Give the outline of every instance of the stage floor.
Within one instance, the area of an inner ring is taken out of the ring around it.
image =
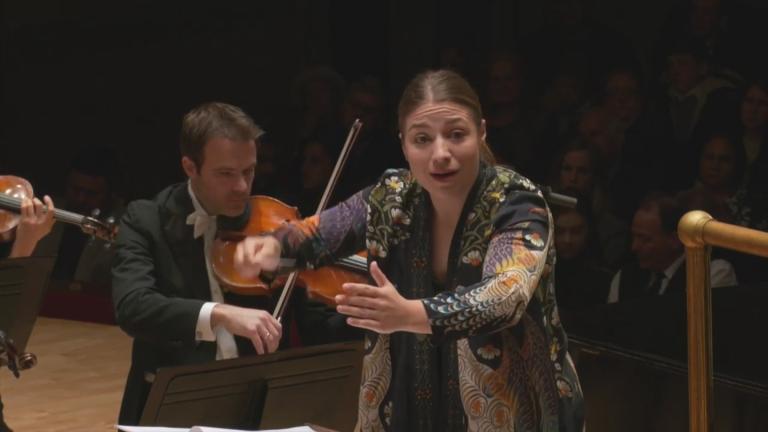
[[[15,379],[7,369],[0,370],[0,393],[5,406],[4,413],[8,425],[15,431],[114,431],[130,359],[131,338],[115,326],[40,317],[36,323],[26,350],[37,355],[38,365],[28,371],[22,371],[20,379]]]

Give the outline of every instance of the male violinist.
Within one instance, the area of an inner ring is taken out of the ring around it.
[[[257,162],[257,142],[263,132],[242,109],[223,103],[207,103],[193,109],[183,117],[180,140],[181,164],[189,181],[169,186],[151,200],[140,200],[129,204],[121,221],[115,247],[112,275],[113,302],[117,321],[121,328],[134,338],[132,360],[119,417],[120,425],[138,425],[156,368],[230,358],[249,353],[270,353],[285,345],[289,331],[286,327],[294,318],[300,330],[312,329],[312,334],[302,333],[304,343],[328,342],[332,339],[319,337],[318,329],[343,327],[343,318],[323,306],[305,301],[292,304],[294,311],[301,307],[301,313],[287,314],[281,324],[270,313],[275,300],[263,297],[234,295],[223,290],[211,267],[210,252],[217,228],[240,229],[246,224],[250,215],[249,198]]]

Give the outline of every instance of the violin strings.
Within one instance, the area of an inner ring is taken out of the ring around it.
[[[59,221],[76,225],[82,225],[86,218],[85,216],[59,209],[54,209],[54,218]],[[0,207],[14,211],[20,211],[22,199],[2,193],[0,193]]]

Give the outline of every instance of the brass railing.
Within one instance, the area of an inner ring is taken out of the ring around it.
[[[704,211],[690,211],[679,221],[678,234],[686,249],[687,297],[688,368],[689,430],[693,432],[708,432],[713,430],[713,397],[712,338],[712,317],[710,280],[710,250],[712,245],[754,255],[768,257],[768,233],[716,221]]]

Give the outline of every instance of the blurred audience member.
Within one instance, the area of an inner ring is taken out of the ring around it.
[[[668,115],[672,126],[674,143],[666,153],[667,167],[664,185],[667,190],[680,190],[686,187],[695,174],[697,156],[700,150],[695,146],[716,129],[721,128],[729,112],[733,110],[733,103],[735,88],[732,82],[712,74],[705,50],[699,41],[684,38],[673,43],[668,53],[666,76],[668,84],[665,96]]]
[[[498,163],[511,166],[524,175],[536,179],[541,177],[541,167],[547,162],[546,158],[536,157],[534,150],[534,124],[525,105],[523,90],[525,86],[525,66],[519,55],[511,52],[495,52],[490,58],[486,73],[486,82],[484,98],[487,140]]]
[[[653,170],[653,166],[648,160],[659,155],[647,150],[642,156],[625,149],[625,137],[623,128],[618,118],[606,108],[599,106],[592,106],[582,113],[578,126],[579,138],[585,142],[594,155],[594,168],[597,181],[605,194],[605,207],[619,218],[625,222],[631,220],[633,213],[637,206],[638,200],[655,184],[653,175],[649,175]]]
[[[292,129],[294,143],[300,143],[312,136],[319,134],[328,133],[333,130],[338,120],[346,85],[344,79],[332,68],[325,66],[315,66],[307,69],[299,74],[294,82],[291,95],[293,109],[294,125]]]
[[[300,168],[299,175],[283,194],[286,203],[297,207],[303,218],[315,214],[317,207],[334,167],[335,161],[335,154],[339,152],[336,147],[332,148],[327,137],[316,136],[309,139],[304,143],[299,157],[293,165]]]
[[[593,257],[602,265],[612,268],[616,268],[623,263],[628,247],[628,226],[613,213],[595,173],[595,155],[589,148],[577,141],[563,152],[556,169],[555,189],[565,194],[577,197],[581,206],[589,215],[589,219],[594,221],[592,238],[599,243],[600,255]]]
[[[400,146],[395,143],[395,133],[387,130],[386,122],[384,89],[380,80],[372,76],[368,76],[350,84],[342,106],[340,119],[332,138],[336,147],[341,148],[355,119],[360,119],[363,124],[360,134],[350,153],[340,177],[340,182],[333,196],[339,200],[347,198],[359,190],[374,183],[382,172],[389,168],[405,166]],[[332,155],[334,165],[338,151]]]
[[[602,107],[615,118],[622,135],[622,155],[625,159],[634,161],[635,165],[642,166],[645,172],[659,172],[664,169],[663,158],[657,157],[665,152],[671,141],[672,129],[671,125],[647,96],[648,91],[641,79],[639,72],[630,67],[618,67],[609,72],[603,85],[602,92]],[[647,190],[655,189],[661,186],[661,181],[640,173],[636,173],[642,175],[644,186],[641,191],[637,191],[641,197]]]
[[[117,158],[113,150],[105,147],[85,147],[75,156],[66,179],[63,197],[57,199],[62,209],[88,216],[94,216],[103,220],[111,218],[117,219],[123,212],[123,200],[116,191],[120,178]],[[51,278],[57,281],[62,281],[69,285],[69,289],[93,288],[108,293],[111,279],[111,261],[112,253],[108,243],[101,239],[84,235],[79,227],[67,224],[57,224],[49,236],[40,242],[35,254],[41,256],[57,256]]]
[[[733,223],[746,227],[763,231],[768,231],[768,168],[768,152],[763,149],[753,164],[753,168],[750,172],[744,183],[737,191],[733,198],[728,201]],[[731,253],[730,258],[738,271],[740,281],[744,284],[768,284],[768,269],[765,258],[746,254]]]
[[[747,180],[753,170],[760,170],[768,168],[765,164],[758,167],[756,163],[760,158],[761,153],[768,153],[768,83],[760,81],[754,81],[747,88],[742,98],[740,106],[740,121],[737,127],[737,135],[746,154],[747,169],[744,180]]]
[[[578,125],[583,109],[587,102],[588,94],[586,78],[582,73],[570,67],[566,67],[557,72],[551,81],[547,82],[542,91],[535,96],[535,121],[537,148],[537,154],[552,154],[560,149],[573,138],[574,131],[578,129]]]
[[[734,143],[732,139],[725,135],[719,134],[711,137],[703,147],[699,161],[698,176],[692,188],[681,193],[678,197],[685,208],[705,210],[717,219],[724,221],[731,221],[728,202],[734,195],[741,182],[745,164],[745,158],[744,151]]]
[[[263,195],[276,196],[283,187],[280,183],[283,176],[279,172],[281,164],[279,162],[279,156],[274,143],[270,140],[266,133],[257,143],[257,155],[258,163],[256,168],[252,190],[253,195]]]
[[[752,73],[766,65],[764,60],[753,58],[746,47],[755,41],[764,41],[765,30],[761,20],[764,14],[752,9],[744,2],[713,0],[689,0],[672,5],[670,13],[660,32],[660,46],[667,41],[683,38],[699,40],[706,54],[722,73]]]
[[[735,223],[747,227],[764,231],[768,231],[768,169],[768,152],[762,151],[753,165],[761,168],[751,170],[749,177],[739,189],[733,198],[729,202]]]
[[[607,301],[611,303],[631,300],[636,298],[657,296],[672,292],[685,292],[685,261],[684,248],[677,235],[677,225],[686,210],[675,199],[667,195],[651,194],[643,202],[635,214],[632,224],[632,244],[631,249],[635,259],[623,267],[613,276]],[[736,275],[731,264],[721,259],[713,259],[710,264],[710,281],[712,288],[737,285]]]
[[[611,277],[610,271],[599,264],[602,253],[595,235],[594,226],[589,216],[589,210],[579,207],[572,209],[557,209],[555,216],[555,243],[557,254],[556,279],[557,301],[559,307],[569,310],[575,310],[604,303],[607,296]]]
[[[639,64],[636,52],[631,41],[617,30],[602,23],[592,17],[584,0],[556,0],[543,2],[543,25],[526,37],[530,50],[530,56],[534,73],[547,82],[553,77],[553,72],[561,70],[566,63],[579,68],[579,75],[586,77],[599,77],[616,64],[625,64],[634,65]]]

